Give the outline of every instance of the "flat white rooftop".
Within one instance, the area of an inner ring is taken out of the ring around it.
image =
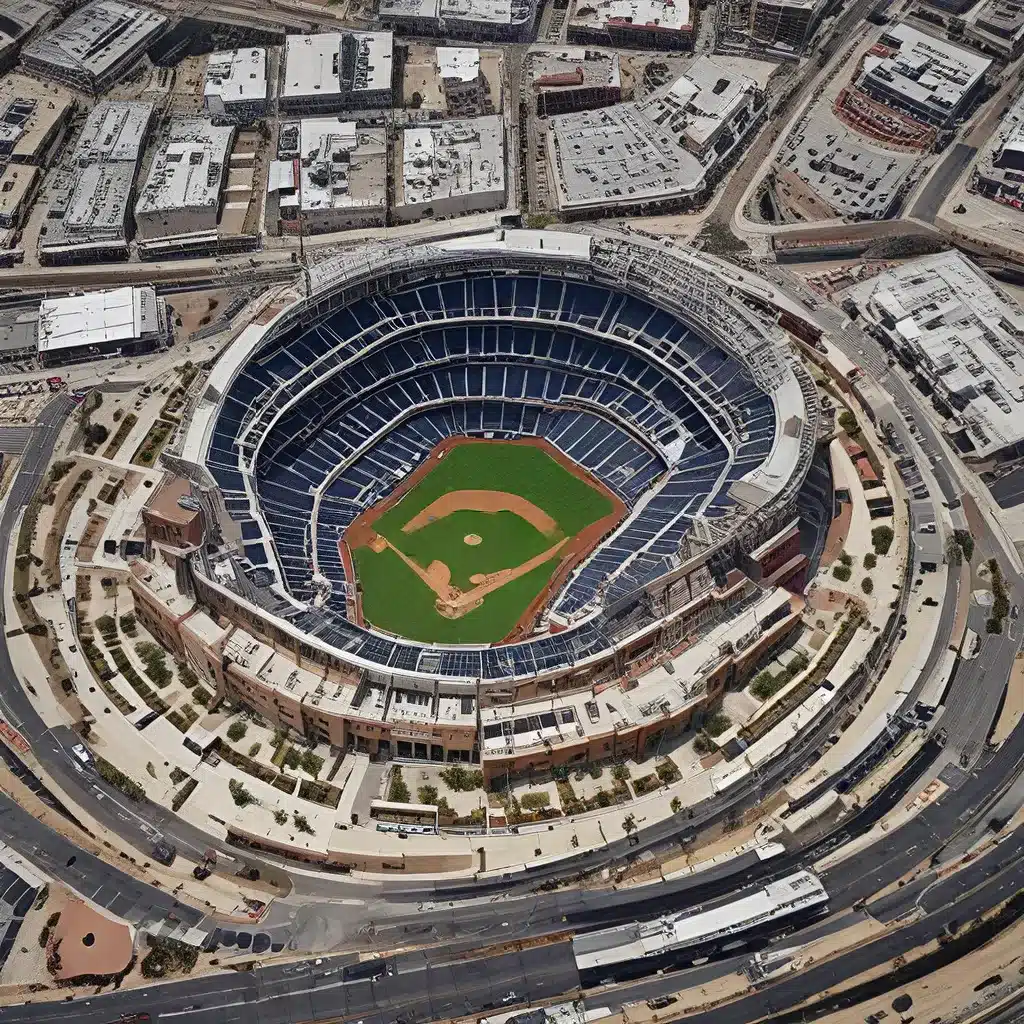
[[[465,82],[471,82],[477,79],[480,73],[480,52],[478,48],[462,47],[437,47],[436,55],[439,72],[442,78],[459,80]]]
[[[222,172],[233,137],[234,128],[215,125],[207,119],[195,117],[180,117],[173,120],[154,160],[136,208],[142,214],[164,211],[216,207],[219,202]]]
[[[317,97],[341,94],[343,90],[354,93],[391,89],[393,69],[393,34],[389,32],[332,32],[313,35],[288,36],[285,51],[285,69],[281,94],[283,98]],[[343,45],[354,49],[350,80],[344,81]]]
[[[991,66],[992,61],[974,52],[922,32],[908,25],[898,24],[886,28],[879,45],[889,51],[888,57],[869,53],[864,57],[863,70],[856,84],[862,85],[873,79],[914,102],[932,110],[937,114],[947,114],[953,111]]]
[[[343,46],[351,47],[356,54],[351,71],[353,76],[345,83],[350,92],[355,93],[386,90],[390,90],[392,86],[394,38],[392,32],[354,32],[344,34]]]
[[[134,164],[138,159],[145,140],[154,104],[138,102],[101,101],[91,109],[76,143],[72,159],[79,166],[100,162],[110,163],[125,162]]]
[[[286,38],[284,59],[285,69],[282,81],[281,96],[285,98],[339,94],[341,90],[340,81],[340,55],[342,35],[339,31],[312,35],[291,35]]]
[[[151,287],[139,288],[130,286],[106,291],[92,292],[81,295],[43,300],[40,305],[38,347],[40,353],[137,338],[143,333],[144,302],[156,303],[155,290]]]
[[[898,343],[918,353],[938,386],[957,398],[956,418],[966,425],[979,454],[992,453],[1024,439],[1024,312],[999,291],[990,279],[956,249],[904,263],[852,288],[850,293],[872,319],[892,325],[886,328]]]
[[[225,104],[255,101],[267,98],[267,51],[262,48],[246,48],[229,51],[218,51],[209,56],[206,67],[204,87],[204,98],[208,100],[216,96]]]
[[[0,51],[9,44],[15,42],[36,26],[46,17],[54,12],[53,6],[40,0],[3,0],[0,4]]]
[[[96,0],[74,12],[63,22],[40,38],[30,43],[23,52],[27,56],[73,72],[98,77],[124,56],[161,30],[167,23],[167,17],[149,9],[115,0]]]
[[[690,29],[692,22],[688,0],[593,0],[576,0],[571,19],[571,23],[582,26],[598,26],[605,27],[610,24],[619,23],[635,27],[677,31]]]
[[[303,211],[384,206],[386,202],[386,140],[383,130],[357,129],[355,121],[344,121],[338,118],[311,118],[300,121],[300,170],[299,197]]]
[[[421,127],[407,128],[403,134],[402,159],[402,202],[407,205],[427,203],[435,199],[503,191],[505,187],[504,121],[498,114],[480,117],[440,122]]]

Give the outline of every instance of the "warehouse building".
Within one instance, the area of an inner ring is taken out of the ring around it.
[[[163,348],[171,343],[170,317],[165,300],[157,296],[154,287],[129,287],[42,300],[39,310],[37,352],[41,364],[50,367],[106,357],[135,356]]]
[[[694,26],[689,0],[599,0],[574,0],[568,24],[567,37],[569,42],[635,48],[646,48],[662,50],[689,50],[693,48]]]
[[[533,51],[528,55],[530,80],[536,99],[536,109],[540,117],[608,106],[621,101],[621,83],[618,54],[577,47],[565,49]]]
[[[395,220],[410,221],[425,217],[437,218],[500,209],[506,202],[504,123],[500,114],[481,117],[432,123],[421,127],[408,128],[402,133],[400,161],[402,180],[396,191]]]
[[[8,70],[16,62],[20,48],[30,35],[52,19],[55,10],[53,6],[40,0],[0,0],[0,72]]]
[[[267,51],[263,48],[246,48],[212,53],[207,60],[204,85],[204,112],[217,124],[243,125],[252,123],[266,115],[269,108],[269,85],[267,73]]]
[[[405,35],[487,42],[523,43],[532,41],[538,6],[537,0],[378,0],[378,18],[383,25]]]
[[[23,64],[31,73],[58,81],[92,95],[100,94],[125,75],[167,26],[168,18],[149,9],[114,0],[94,0],[90,4],[74,12],[62,23],[25,47],[22,52]]]
[[[197,117],[175,117],[162,139],[135,209],[138,236],[146,241],[216,232],[234,132],[233,127],[214,125],[211,121]]]
[[[366,111],[390,108],[393,102],[393,35],[389,32],[336,32],[287,37],[284,58],[284,77],[278,106],[282,113],[301,115],[325,115],[357,110]]]
[[[54,154],[60,147],[76,105],[73,95],[63,88],[19,74],[9,74],[0,81],[0,160],[15,163],[48,166]]]
[[[627,207],[643,211],[684,207],[702,194],[710,179],[741,146],[764,111],[764,99],[755,82],[702,56],[694,61],[686,73],[640,102],[629,102],[597,110],[554,116],[547,132],[548,161],[560,213],[569,217],[603,216]]]
[[[945,131],[967,113],[981,92],[991,60],[956,45],[929,35],[907,25],[898,24],[887,27],[877,43],[865,57],[854,87],[874,99],[920,123]]]
[[[278,222],[280,232],[316,234],[353,228],[384,225],[387,205],[387,142],[385,129],[357,128],[356,123],[335,118],[317,118],[281,124],[279,135],[278,160],[271,165],[268,183],[268,223]]]
[[[955,249],[936,255],[919,258],[886,271],[852,289],[849,294],[866,319],[882,332],[887,344],[904,364],[925,380],[941,413],[947,417],[944,429],[963,454],[977,458],[1024,455],[1024,314],[983,272]]]
[[[92,108],[67,163],[53,175],[48,191],[52,196],[39,241],[39,260],[46,265],[126,259],[129,252],[131,212],[136,175],[153,112],[153,104],[136,102],[100,102]]]

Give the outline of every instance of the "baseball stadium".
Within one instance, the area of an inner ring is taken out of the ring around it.
[[[412,246],[375,246],[324,261],[309,271],[308,296],[250,324],[213,367],[180,450],[168,458],[218,525],[210,543],[191,557],[187,585],[210,606],[311,663],[358,678],[508,687],[523,679],[549,679],[576,686],[625,666],[636,651],[670,647],[687,631],[744,556],[794,520],[797,496],[814,454],[819,412],[813,382],[779,330],[714,260],[618,234],[503,230]]]

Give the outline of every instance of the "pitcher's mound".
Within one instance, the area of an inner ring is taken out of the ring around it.
[[[482,543],[482,538],[476,534],[469,534],[464,536],[464,543],[471,546],[475,546]]]

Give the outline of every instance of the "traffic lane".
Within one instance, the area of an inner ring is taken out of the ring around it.
[[[989,485],[989,490],[1001,508],[1006,509],[1012,508],[1024,501],[1024,468],[1020,468],[1000,478]]]
[[[0,831],[5,842],[45,872],[65,883],[84,896],[115,914],[141,926],[147,923],[162,921],[172,912],[184,924],[197,925],[205,915],[191,906],[177,903],[172,894],[139,881],[107,864],[69,841],[43,824],[4,794],[0,794]]]
[[[877,968],[896,957],[939,937],[951,922],[967,922],[1009,898],[1024,882],[1024,862],[1016,862],[1010,869],[956,902],[944,905],[926,918],[886,935],[872,943],[847,951],[843,955],[821,964],[813,965],[796,974],[767,986],[757,993],[709,1011],[693,1014],[687,1017],[687,1024],[746,1024],[765,1015],[795,1006],[839,985],[865,971]]]

